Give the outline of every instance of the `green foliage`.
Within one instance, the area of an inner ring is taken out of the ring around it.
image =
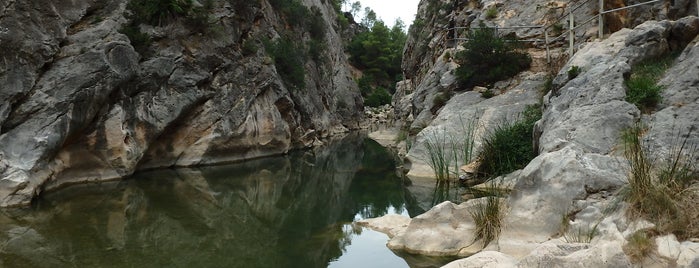
[[[494,97],[495,95],[493,91],[489,89],[484,90],[486,91],[481,92],[481,97],[488,99]]]
[[[632,69],[632,73],[628,80],[625,83],[627,87],[627,92],[626,101],[635,104],[642,112],[648,112],[655,108],[658,103],[662,100],[660,93],[663,88],[656,84],[670,65],[676,56],[675,54],[670,54],[659,58],[653,58],[645,60],[635,65]]]
[[[438,181],[444,181],[450,179],[450,173],[454,172],[456,171],[450,171],[452,158],[449,155],[448,147],[449,145],[449,138],[443,132],[439,134],[435,131],[427,135],[425,142],[425,145],[429,158],[427,162],[429,166],[433,169],[435,177]]]
[[[680,239],[685,239],[699,235],[699,223],[695,220],[699,218],[699,208],[696,207],[696,203],[699,198],[699,193],[692,189],[692,185],[699,182],[699,174],[696,163],[693,159],[697,152],[697,147],[688,145],[687,141],[692,132],[687,133],[683,141],[675,146],[671,151],[670,157],[665,161],[665,165],[659,167],[648,155],[648,151],[641,137],[646,130],[640,123],[624,131],[622,137],[625,147],[624,154],[629,164],[628,186],[622,191],[621,197],[630,204],[629,213],[635,217],[643,217],[656,225],[655,229],[661,233],[673,233]]]
[[[312,39],[319,41],[325,40],[326,29],[325,22],[323,19],[321,11],[317,6],[312,6],[310,11],[310,15],[311,15],[308,19],[308,31],[310,34]]]
[[[489,19],[493,19],[497,17],[498,13],[497,7],[493,6],[486,10],[486,18]]]
[[[281,76],[287,86],[297,90],[305,89],[305,71],[304,67],[305,55],[302,48],[299,48],[294,40],[284,37],[273,42],[271,41],[265,41],[265,49],[274,61],[277,71]]]
[[[590,243],[594,237],[598,234],[598,228],[599,222],[598,222],[592,226],[578,227],[568,231],[564,235],[564,240],[568,243]]]
[[[247,40],[245,40],[242,45],[242,54],[246,56],[248,56],[253,55],[257,53],[258,48],[254,41],[249,39]]]
[[[376,107],[391,103],[391,96],[385,89],[381,87],[377,87],[368,97],[365,102],[365,106]]]
[[[473,151],[475,144],[475,135],[477,118],[473,118],[466,122],[459,116],[461,127],[461,135],[455,136],[447,135],[443,132],[435,130],[425,135],[425,146],[429,158],[426,162],[434,170],[435,178],[439,181],[447,181],[452,175],[457,176],[460,164],[469,163],[472,159]]]
[[[573,65],[567,72],[568,78],[568,80],[571,80],[575,78],[581,73],[582,69],[578,66]]]
[[[446,104],[450,98],[449,94],[444,92],[440,92],[436,94],[435,95],[432,102],[432,106],[431,110],[433,114],[436,114],[437,110],[438,110]]]
[[[185,16],[187,12],[192,6],[192,0],[133,0],[128,3],[127,7],[132,13],[132,19],[137,23],[144,23],[152,25],[161,25],[170,21],[177,17]]]
[[[364,75],[359,86],[362,91],[362,95],[366,98],[370,96],[380,87],[388,90],[388,94],[395,92],[395,83],[401,79],[402,72],[401,67],[402,55],[403,47],[407,37],[403,29],[404,25],[398,20],[392,28],[388,28],[381,20],[377,20],[369,30],[356,35],[347,47],[352,65],[363,71]],[[379,92],[376,96],[383,95],[383,93]]]
[[[145,55],[148,49],[152,42],[151,38],[146,34],[140,31],[138,25],[130,24],[126,24],[118,31],[125,35],[129,38],[131,44],[138,53],[142,55]]]
[[[639,230],[629,237],[628,242],[623,248],[624,252],[631,258],[631,260],[637,263],[641,261],[652,252],[655,247],[655,243],[644,230]]]
[[[305,6],[298,0],[270,0],[270,4],[276,9],[274,10],[279,10],[289,24],[293,25],[291,26],[303,27],[306,19],[310,18],[310,10]]]
[[[152,25],[161,26],[169,23],[178,18],[182,17],[187,19],[188,25],[192,26],[197,30],[206,29],[209,24],[209,17],[208,13],[213,7],[213,1],[209,0],[203,1],[201,6],[195,6],[192,0],[132,0],[128,3],[127,8],[131,13],[129,17],[133,24],[137,25],[142,23]]]
[[[464,44],[464,50],[456,54],[456,60],[460,65],[456,70],[455,74],[462,88],[470,88],[474,86],[489,86],[489,84],[512,77],[521,71],[527,69],[531,63],[531,58],[527,53],[517,52],[517,42],[514,40],[507,40],[496,35],[494,30],[486,28],[476,29],[469,34],[469,41]]]
[[[553,78],[554,76],[549,74],[547,76],[543,86],[541,90],[541,95],[543,96],[547,94],[553,89]]]
[[[479,156],[481,163],[477,169],[477,175],[482,178],[488,179],[510,173],[527,165],[537,154],[532,144],[533,127],[536,121],[541,118],[541,111],[539,105],[533,105],[527,107],[522,114],[522,118],[513,123],[504,123],[496,127],[483,139],[482,146]]]

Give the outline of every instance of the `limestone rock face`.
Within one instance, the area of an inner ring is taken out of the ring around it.
[[[680,21],[648,21],[633,29],[623,29],[600,41],[585,44],[562,68],[553,80],[553,90],[543,97],[543,118],[536,124],[534,132],[540,154],[525,167],[506,176],[514,184],[506,202],[508,208],[503,220],[503,228],[499,238],[485,249],[497,250],[506,256],[475,256],[455,262],[451,267],[469,267],[475,265],[510,265],[513,257],[518,267],[633,267],[630,259],[623,250],[628,238],[636,231],[654,227],[650,222],[628,220],[623,202],[615,195],[627,182],[627,161],[621,152],[623,148],[620,138],[623,130],[640,121],[649,127],[644,137],[654,157],[664,158],[684,139],[691,145],[699,144],[698,119],[699,50],[697,34],[676,34],[676,29],[687,29],[699,21],[698,17],[688,17]],[[472,200],[459,205],[444,203],[411,220],[404,233],[389,240],[389,247],[433,255],[458,255],[468,248],[468,244],[459,244],[451,240],[468,241],[474,225],[467,208]],[[642,114],[636,106],[627,102],[625,81],[633,65],[645,59],[665,55],[678,47],[672,44],[688,44],[659,83],[663,86],[663,102],[651,114]],[[696,265],[696,243],[691,241],[679,242],[672,235],[656,238],[657,251],[663,259],[659,266],[675,264],[685,267]],[[467,92],[453,97],[424,131],[433,128],[449,134],[446,121],[456,122],[454,116],[490,101],[505,100],[516,91],[511,89],[487,101],[463,101],[470,95],[478,96],[477,92]],[[575,65],[582,70],[577,77],[569,77],[567,71]],[[493,118],[507,118],[508,105],[504,105],[500,116]],[[411,154],[420,151],[418,141],[411,150]],[[529,99],[524,98],[512,103],[520,105]],[[426,229],[440,234],[432,238]],[[429,221],[432,229],[425,227]]]
[[[27,205],[40,191],[74,183],[120,178],[140,169],[175,166],[187,166],[234,161],[284,153],[293,148],[311,146],[313,142],[358,126],[362,113],[361,97],[351,77],[341,40],[335,11],[328,1],[303,1],[309,7],[317,7],[324,30],[323,41],[327,44],[318,61],[310,59],[303,63],[305,88],[293,89],[287,85],[263,45],[263,40],[274,40],[283,36],[298,36],[298,42],[304,49],[309,37],[306,29],[287,27],[286,15],[274,9],[268,1],[239,3],[216,1],[209,14],[209,27],[205,30],[192,28],[184,17],[156,26],[140,25],[140,29],[154,41],[137,52],[127,36],[118,31],[127,23],[127,1],[87,1],[11,1],[0,5],[0,46],[2,50],[0,72],[0,206]]]

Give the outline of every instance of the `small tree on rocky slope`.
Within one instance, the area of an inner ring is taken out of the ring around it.
[[[460,65],[456,70],[456,74],[459,84],[462,89],[466,89],[475,86],[487,86],[492,83],[509,78],[526,69],[531,65],[531,57],[526,53],[518,51],[518,44],[516,40],[499,37],[493,29],[482,27],[472,31],[469,35],[469,41],[464,44],[464,50],[457,53],[455,59]]]

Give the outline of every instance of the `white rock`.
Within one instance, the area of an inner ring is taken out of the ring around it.
[[[387,234],[391,238],[404,233],[408,226],[411,220],[410,218],[402,215],[392,214],[388,214],[381,217],[361,220],[356,223],[367,227],[373,230]]]
[[[663,236],[655,238],[655,242],[657,246],[657,251],[660,256],[673,260],[678,259],[681,251],[681,246],[674,234],[673,234]]]
[[[483,251],[466,258],[453,261],[441,267],[444,268],[478,268],[482,267],[489,268],[501,268],[516,267],[517,261],[514,257],[495,251]]]

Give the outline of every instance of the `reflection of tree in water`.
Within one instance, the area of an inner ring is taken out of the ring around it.
[[[322,267],[341,256],[353,236],[362,232],[348,224],[358,213],[362,217],[375,217],[383,215],[392,207],[400,212],[405,209],[402,182],[395,176],[393,158],[375,143],[358,137],[350,137],[344,141],[307,151],[293,153],[288,157],[267,158],[231,165],[193,169],[161,170],[140,174],[139,178],[118,183],[118,187],[89,186],[72,194],[68,191],[60,192],[51,200],[39,201],[39,208],[19,220],[0,227],[0,244],[12,240],[11,227],[27,226],[44,249],[23,248],[19,245],[7,252],[0,252],[0,263],[6,267],[21,267],[28,262],[35,267],[57,267],[50,260],[57,260],[65,266],[92,267],[144,267],[148,266],[237,267]]]
[[[361,216],[361,218],[369,218],[378,217],[386,214],[391,207],[395,209],[397,213],[403,213],[405,209],[404,188],[401,179],[395,174],[396,168],[393,156],[374,141],[368,140],[364,144],[364,155],[360,169],[357,172],[350,187],[350,198],[347,209]]]

